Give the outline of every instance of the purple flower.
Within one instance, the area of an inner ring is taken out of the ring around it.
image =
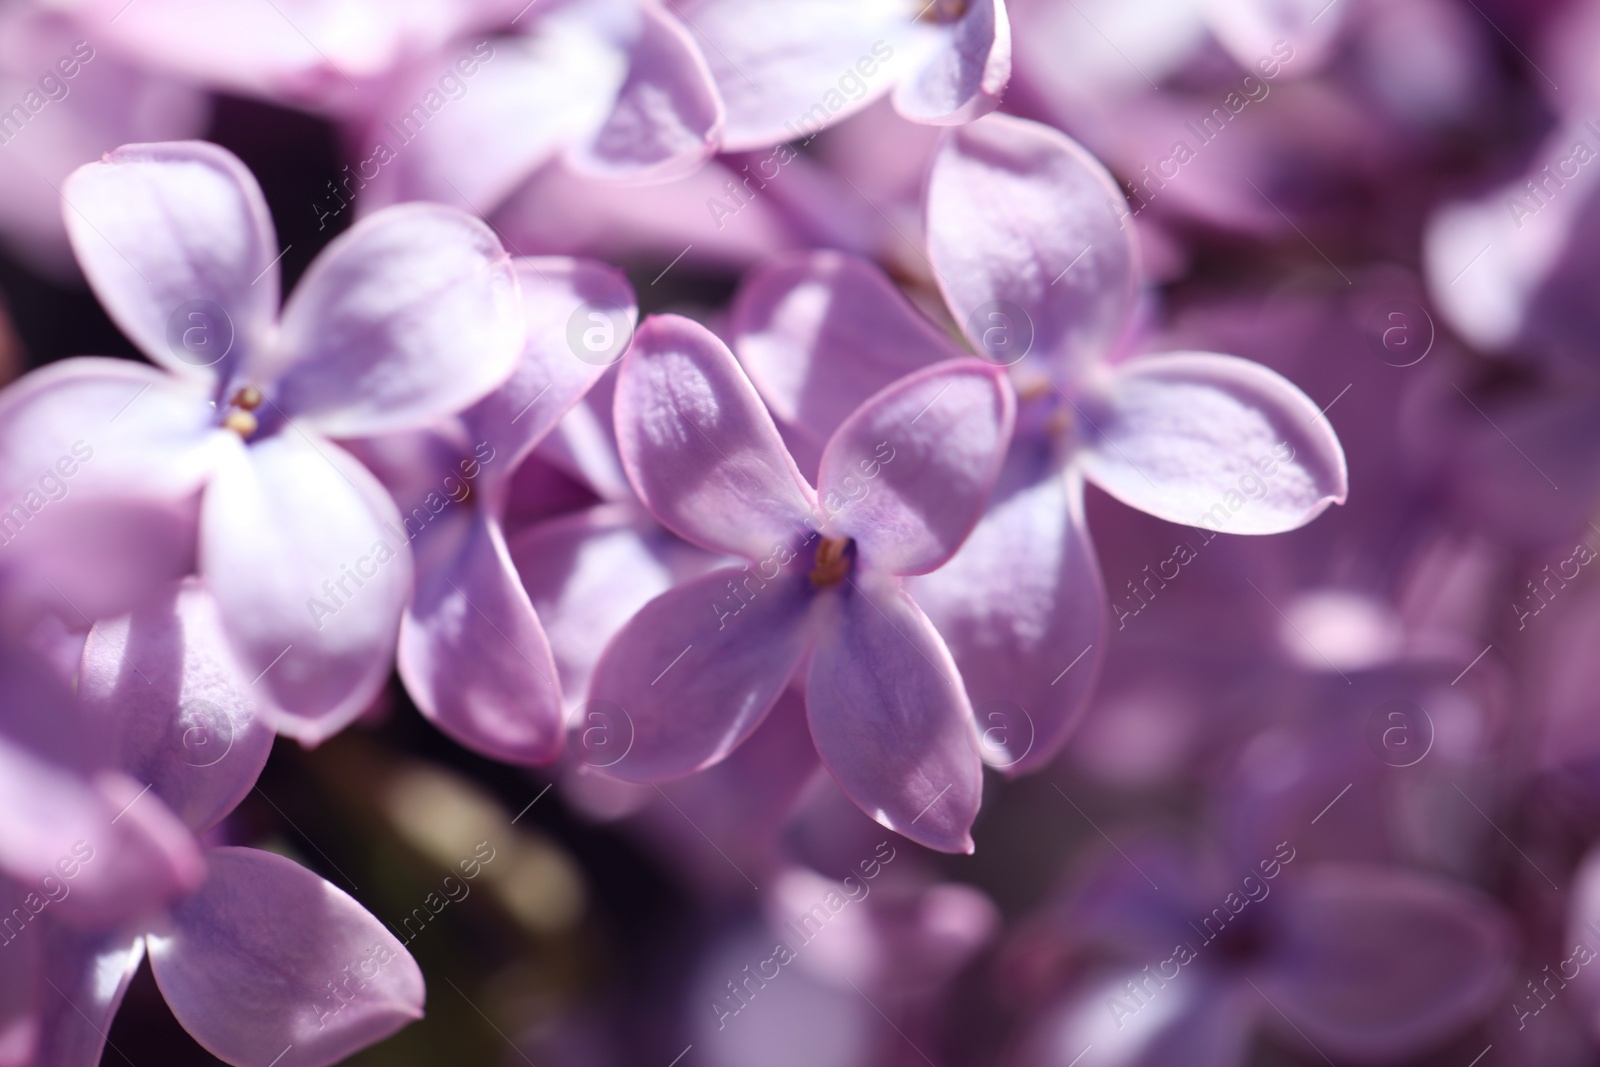
[[[536,170],[555,159],[592,180],[660,181],[693,171],[714,153],[720,140],[724,112],[705,62],[687,28],[658,4],[637,0],[560,0],[531,6],[516,19],[515,34],[495,37],[413,65],[391,84],[368,126],[353,137],[364,158],[358,169],[371,204],[425,199],[457,204],[487,214]],[[460,89],[441,93],[442,76]]]
[[[1018,1066],[1066,1062],[1092,1044],[1102,1062],[1119,1067],[1165,1067],[1175,1064],[1232,1067],[1245,1062],[1251,1032],[1260,1024],[1280,1032],[1289,1046],[1359,1062],[1399,1062],[1422,1052],[1483,1017],[1506,986],[1516,938],[1506,916],[1474,890],[1432,876],[1368,865],[1329,864],[1304,867],[1292,842],[1230,868],[1191,862],[1164,848],[1132,847],[1129,857],[1112,856],[1056,911],[1018,936],[1018,960],[1029,960],[1028,970],[1051,970],[1053,953],[1079,965],[1081,977],[1055,1006],[1040,1012]]]
[[[421,713],[462,744],[495,758],[514,763],[547,763],[559,754],[563,737],[561,689],[549,639],[518,576],[501,524],[517,466],[606,370],[613,355],[627,347],[637,315],[633,294],[624,277],[607,268],[581,260],[516,259],[529,340],[516,370],[505,384],[451,421],[423,432],[362,443],[358,451],[400,502],[400,526],[416,557],[416,587],[400,629],[397,667]],[[594,351],[582,344],[587,333]]]
[[[7,573],[36,599],[93,619],[123,609],[138,588],[197,570],[216,600],[231,643],[279,707],[278,729],[310,743],[328,737],[362,711],[387,678],[400,618],[412,590],[411,557],[394,504],[377,480],[331,437],[370,436],[426,426],[484,396],[511,372],[525,336],[515,270],[488,227],[450,208],[416,204],[374,215],[331,244],[278,317],[277,248],[260,190],[236,158],[210,144],[180,143],[123,148],[75,173],[64,189],[69,230],[85,273],[115,322],[163,370],[91,357],[54,364],[21,380],[0,398],[0,428],[10,460],[0,474],[0,499],[25,502]],[[68,487],[57,499],[39,495],[41,471]]]
[[[117,1008],[146,951],[162,993],[180,1023],[207,1049],[228,1063],[254,1067],[318,1067],[336,1062],[421,1015],[423,992],[421,972],[394,935],[345,893],[286,858],[249,848],[215,847],[194,855],[194,837],[213,829],[254,786],[274,738],[248,676],[223,637],[218,606],[194,579],[164,589],[128,616],[96,626],[86,643],[80,677],[82,730],[73,741],[92,738],[111,765],[148,783],[123,805],[125,825],[164,816],[188,842],[193,869],[176,895],[126,898],[120,915],[86,921],[71,910],[84,888],[112,874],[129,884],[130,860],[97,831],[48,823],[65,855],[50,885],[61,891],[61,904],[51,904],[1,952],[18,953],[22,966],[5,961],[6,982],[15,982],[22,1015],[35,1055],[19,1062],[58,1065],[97,1063]],[[0,882],[0,897],[23,889]],[[7,803],[7,824],[17,808]]]
[[[965,123],[997,108],[1011,74],[1011,31],[1003,0],[933,0],[925,5],[888,0],[786,0],[756,5],[739,0],[692,0],[684,5],[686,19],[706,42],[705,53],[728,113],[723,145],[730,150],[756,149],[809,137],[892,92],[895,109],[906,119],[935,126]]]
[[[615,420],[621,453],[633,486],[662,523],[694,543],[751,561],[682,584],[649,603],[607,647],[596,670],[590,698],[618,707],[633,723],[634,746],[609,772],[634,781],[676,777],[716,762],[751,734],[803,665],[810,730],[821,759],[855,802],[884,825],[933,848],[971,851],[969,829],[980,802],[981,770],[969,706],[943,640],[902,587],[904,577],[937,569],[956,551],[980,513],[1011,431],[1014,402],[1001,373],[972,359],[936,364],[889,385],[847,417],[824,449],[816,490],[801,476],[754,390],[725,346],[701,326],[670,315],[646,321],[620,370]]]
[[[1088,480],[1124,503],[1169,521],[1240,535],[1293,530],[1345,497],[1347,476],[1339,441],[1310,399],[1277,373],[1236,357],[1191,351],[1123,360],[1139,275],[1124,201],[1110,175],[1080,147],[1049,127],[996,114],[949,132],[934,162],[927,193],[928,255],[947,306],[975,351],[1008,368],[1020,397],[1017,430],[986,516],[946,567],[909,583],[950,646],[981,719],[999,729],[985,732],[985,757],[1010,772],[1036,769],[1058,751],[1089,695],[1108,640],[1104,587],[1083,513],[1083,484]],[[804,441],[825,438],[851,403],[924,361],[958,354],[871,266],[834,254],[776,265],[748,282],[734,310],[734,342],[775,413]]]
[[[552,648],[580,741],[579,759],[589,765],[606,762],[618,752],[599,750],[612,740],[590,732],[597,723],[588,721],[585,708],[595,664],[610,639],[648,602],[677,583],[700,575],[730,559],[688,543],[660,524],[639,501],[623,470],[611,421],[617,374],[606,373],[580,402],[572,407],[541,443],[535,457],[583,486],[602,503],[531,523],[511,538],[510,550],[522,582],[541,617],[549,622]],[[594,753],[580,740],[587,735],[596,742]]]

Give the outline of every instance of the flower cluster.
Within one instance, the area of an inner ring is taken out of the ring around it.
[[[951,1064],[983,1067],[1590,1061],[1600,1046],[1600,875],[1594,535],[1600,537],[1592,267],[1600,7],[1409,0],[1195,0],[1152,7],[1079,0],[0,0],[0,1067],[90,1067],[104,1058],[282,1067],[374,1062]]]

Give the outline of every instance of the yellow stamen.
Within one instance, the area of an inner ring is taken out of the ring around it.
[[[922,11],[919,17],[922,21],[941,23],[945,23],[957,21],[967,13],[967,0],[933,0]]]
[[[817,548],[812,569],[809,573],[810,582],[817,588],[829,588],[844,580],[850,569],[850,561],[845,552],[851,543],[849,538],[833,538],[823,537]]]
[[[237,390],[230,401],[230,405],[248,412],[257,409],[264,401],[264,396],[258,388],[252,385],[247,385]]]
[[[227,415],[222,424],[225,428],[236,433],[242,438],[247,440],[257,431],[259,424],[257,418],[247,410],[234,410]]]

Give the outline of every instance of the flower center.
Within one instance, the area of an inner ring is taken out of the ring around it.
[[[246,385],[237,390],[229,400],[227,410],[222,420],[222,426],[236,433],[243,439],[248,440],[259,427],[259,421],[254,412],[264,401],[264,396],[258,388],[252,385]]]
[[[810,582],[818,589],[826,589],[837,585],[847,577],[853,562],[852,541],[849,537],[837,538],[822,537],[816,551],[813,567],[809,573]]]
[[[966,14],[968,7],[967,0],[933,0],[921,9],[918,18],[922,21],[936,23],[951,23],[959,20]]]

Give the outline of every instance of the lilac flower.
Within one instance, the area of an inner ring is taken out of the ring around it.
[[[548,620],[553,652],[578,734],[599,740],[585,710],[595,664],[606,645],[648,602],[677,583],[699,576],[730,559],[687,542],[659,523],[637,497],[624,472],[611,421],[617,374],[606,373],[578,404],[574,405],[541,443],[535,456],[587,488],[601,503],[529,524],[511,538],[510,551],[524,586],[542,618]],[[592,766],[618,753],[588,752],[583,745],[577,758]]]
[[[1251,1031],[1263,1025],[1280,1032],[1292,1048],[1310,1046],[1328,1056],[1364,1062],[1399,1062],[1425,1051],[1483,1017],[1506,986],[1515,937],[1506,916],[1474,890],[1432,876],[1370,865],[1334,864],[1307,866],[1287,840],[1273,850],[1232,867],[1189,861],[1166,848],[1132,847],[1128,858],[1113,855],[1052,913],[1018,935],[1018,961],[1037,974],[1054,970],[1053,955],[1083,967],[1081,979],[1037,1018],[1018,1065],[1062,1063],[1092,1044],[1103,1062],[1121,1067],[1164,1067],[1177,1064],[1231,1067],[1245,1062]]]
[[[93,744],[95,721],[84,715],[72,695],[44,665],[9,645],[0,659],[0,679],[5,699],[0,719],[0,891],[6,898],[0,917],[0,971],[27,973],[28,966],[17,961],[35,958],[39,937],[30,930],[37,920],[60,919],[79,926],[115,926],[196,888],[204,875],[197,844],[179,817],[159,800],[138,804],[142,789],[126,769]]]
[[[420,1016],[423,996],[421,972],[394,935],[345,893],[283,857],[249,848],[208,847],[178,899],[127,907],[121,920],[65,921],[82,883],[126,868],[126,856],[93,846],[107,839],[97,834],[82,839],[89,852],[73,851],[75,875],[63,866],[57,883],[69,887],[59,914],[48,910],[6,950],[26,952],[27,1009],[37,1063],[63,1066],[98,1062],[112,1019],[146,952],[163,995],[180,1023],[213,1055],[240,1067],[319,1067],[336,1062]],[[223,638],[219,608],[194,579],[163,590],[128,616],[98,625],[88,637],[81,670],[82,738],[93,738],[114,766],[148,783],[124,808],[130,820],[175,811],[187,841],[212,829],[253,789],[274,737],[247,675]]]
[[[401,676],[422,713],[461,743],[500,760],[519,763],[548,763],[559,754],[563,736],[561,688],[548,636],[518,578],[501,525],[514,472],[569,408],[578,401],[628,343],[637,314],[627,280],[609,269],[580,260],[516,259],[529,339],[517,369],[503,386],[444,425],[402,437],[364,442],[358,451],[400,501],[400,528],[415,550],[417,584],[400,629],[398,663]],[[594,352],[572,344],[571,323],[593,333]]]
[[[751,561],[677,586],[648,604],[609,645],[596,669],[590,697],[619,706],[636,730],[632,749],[609,773],[636,781],[675,777],[716,762],[749,736],[807,660],[806,707],[819,756],[854,801],[886,826],[937,849],[971,851],[969,829],[980,801],[981,771],[969,707],[941,637],[902,588],[902,577],[938,568],[958,548],[981,509],[1012,428],[1013,401],[1000,372],[973,360],[938,363],[884,388],[846,419],[823,452],[817,490],[800,475],[762,404],[725,345],[689,320],[667,316],[646,321],[621,367],[615,420],[624,463],[641,498],[664,524],[695,543]]]
[[[975,707],[1001,709],[1000,733],[986,734],[986,757],[1011,772],[1037,768],[1057,752],[1089,695],[1108,639],[1104,587],[1083,513],[1084,481],[1157,518],[1237,534],[1266,534],[1297,528],[1346,496],[1346,467],[1338,440],[1313,403],[1287,380],[1257,364],[1226,355],[1190,351],[1123,360],[1137,282],[1135,254],[1122,197],[1110,176],[1081,148],[1049,127],[997,114],[948,132],[933,166],[927,197],[928,254],[949,310],[975,350],[1008,367],[1020,398],[1018,428],[987,513],[949,565],[909,583],[955,655]],[[776,266],[747,284],[734,311],[734,342],[773,410],[797,434],[815,441],[829,434],[848,405],[927,358],[946,358],[955,350],[871,267],[845,257],[826,255]]]
[[[646,0],[557,0],[532,6],[515,19],[517,33],[462,47],[460,56],[444,52],[435,63],[417,62],[387,88],[385,104],[371,111],[371,123],[353,137],[364,158],[358,170],[373,205],[423,198],[456,204],[487,214],[538,168],[555,160],[594,180],[661,181],[697,169],[718,148],[724,112],[707,67],[687,29],[663,8]],[[441,75],[455,76],[457,62],[472,65],[472,82],[455,79],[464,88],[446,98],[438,91]]]
[[[738,0],[691,0],[683,5],[685,19],[706,43],[705,54],[728,112],[723,144],[730,150],[756,149],[806,138],[892,92],[895,109],[908,120],[934,125],[964,124],[997,108],[1011,73],[1011,30],[1003,0],[931,0],[928,4],[895,0],[787,0],[757,6]]]
[[[25,378],[0,397],[0,428],[10,460],[0,473],[0,499],[26,502],[9,571],[37,596],[95,619],[132,601],[131,589],[197,570],[218,602],[230,640],[279,707],[279,729],[310,743],[333,734],[363,709],[386,679],[402,611],[411,592],[411,557],[394,504],[376,479],[330,437],[366,436],[423,427],[481,398],[512,371],[524,334],[515,270],[488,228],[452,209],[418,204],[374,215],[337,240],[314,265],[278,320],[277,250],[260,190],[236,158],[212,145],[180,143],[125,147],[76,173],[64,188],[69,229],[86,274],[114,320],[162,370],[91,357],[57,363]],[[69,460],[76,475],[63,499],[46,501],[38,492],[40,473],[67,472]]]

